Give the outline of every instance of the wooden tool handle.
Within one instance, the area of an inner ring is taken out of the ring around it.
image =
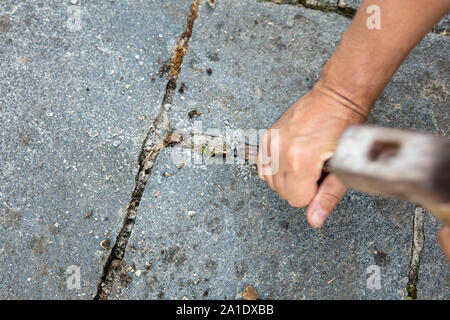
[[[450,204],[449,200],[450,182],[450,143],[448,139],[417,133],[385,128],[357,127],[350,130],[342,138],[334,157],[324,162],[322,173],[317,182],[319,186],[329,173],[333,173],[343,182],[356,190],[419,203],[425,207],[444,224],[450,226]],[[237,148],[235,156],[245,159],[253,163],[257,162],[258,147],[253,145],[242,145]]]
[[[426,207],[445,224],[450,226],[450,140],[445,137],[439,137],[424,133],[387,128],[363,126],[349,126],[341,137],[330,165],[332,172],[345,184],[357,190],[361,191],[418,203]]]

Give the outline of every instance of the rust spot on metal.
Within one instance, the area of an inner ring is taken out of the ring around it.
[[[400,148],[400,144],[396,141],[383,141],[379,140],[374,142],[367,155],[369,160],[374,162],[377,161],[388,159],[396,156],[397,155]]]

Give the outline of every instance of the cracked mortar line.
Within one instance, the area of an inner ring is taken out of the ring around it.
[[[121,229],[116,239],[116,241],[104,266],[103,271],[97,286],[97,290],[94,300],[106,300],[112,292],[114,282],[118,273],[120,272],[127,245],[135,224],[138,208],[147,183],[151,176],[152,170],[160,151],[170,143],[167,139],[170,133],[169,122],[169,118],[172,100],[177,84],[178,75],[180,71],[184,56],[188,48],[189,39],[190,39],[195,21],[198,16],[199,5],[201,0],[193,0],[187,19],[186,27],[174,47],[174,54],[171,61],[171,70],[168,77],[168,81],[165,92],[160,111],[147,133],[146,137],[143,142],[138,162],[138,172],[135,178],[135,185],[130,202],[127,206],[127,212]]]
[[[352,20],[358,9],[347,5],[344,1],[340,0],[336,0],[336,4],[328,4],[320,3],[320,1],[314,0],[256,0],[259,2],[271,2],[276,4],[285,5],[294,5],[324,12],[332,12],[346,17]],[[436,34],[444,36],[450,36],[450,29],[434,26],[430,31],[430,33]]]
[[[276,4],[285,5],[293,5],[319,11],[326,12],[332,12],[346,17],[352,19],[356,13],[357,9],[354,8],[341,3],[341,0],[336,0],[336,4],[325,4],[315,0],[256,0],[259,2],[271,2]]]
[[[425,216],[427,212],[424,208],[417,206],[414,211],[413,236],[409,274],[407,288],[408,298],[415,299],[417,298],[417,287],[418,277],[420,265],[420,260],[423,252],[425,236],[424,235],[424,222]]]

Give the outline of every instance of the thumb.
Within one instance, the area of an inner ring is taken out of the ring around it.
[[[342,198],[346,192],[348,188],[337,179],[334,175],[330,174],[323,181],[320,185],[316,194],[310,203],[307,209],[306,216],[307,214],[307,219],[310,225],[315,228],[320,228]]]
[[[450,229],[448,226],[444,226],[439,232],[437,237],[438,239],[438,241],[441,247],[449,262],[450,264]]]

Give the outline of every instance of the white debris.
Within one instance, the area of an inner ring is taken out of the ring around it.
[[[196,215],[196,212],[194,211],[189,211],[187,212],[188,216],[192,217],[192,216]]]

